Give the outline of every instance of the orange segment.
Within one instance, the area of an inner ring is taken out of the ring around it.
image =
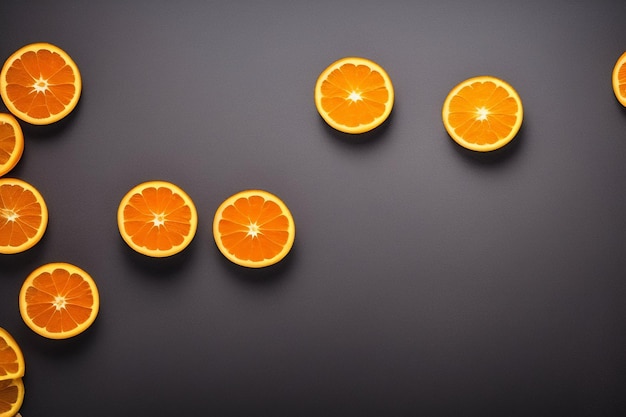
[[[15,378],[17,379],[0,380],[0,417],[11,417],[16,416],[23,403],[24,395],[24,385],[21,378]]]
[[[192,200],[182,189],[175,185],[164,181],[149,181],[136,186],[126,194],[119,205],[118,212],[118,226],[121,236],[128,245],[136,251],[147,256],[158,257],[164,257],[176,254],[186,248],[194,238],[197,228],[198,218],[196,209]]]
[[[626,52],[624,52],[617,61],[614,67],[612,74],[612,84],[615,96],[620,103],[624,106],[626,106]]]
[[[324,120],[332,127],[342,132],[355,134],[367,132],[382,124],[388,117],[392,109],[394,101],[394,91],[392,83],[386,71],[376,63],[364,58],[354,57],[346,57],[335,62],[325,69],[318,78],[315,88],[315,103],[318,111]]]
[[[276,196],[266,191],[260,190],[248,190],[237,193],[225,200],[216,211],[213,224],[213,235],[219,249],[226,258],[239,265],[254,268],[269,266],[278,262],[288,254],[292,247],[295,236],[295,225],[291,214],[285,203]]]
[[[83,270],[73,265],[65,263],[51,263],[42,266],[31,273],[23,283],[19,296],[19,308],[23,320],[34,332],[51,339],[64,339],[75,336],[83,332],[94,322],[99,310],[99,294],[95,283],[91,276]]]
[[[53,123],[65,117],[75,108],[81,94],[82,84],[80,73],[77,66],[68,54],[57,46],[46,43],[35,43],[24,46],[10,56],[6,61],[0,73],[0,94],[9,111],[19,118],[31,124],[42,125]]]
[[[0,327],[0,380],[13,379],[23,377],[25,370],[25,364],[22,352],[19,346],[12,336],[4,329]]]
[[[0,113],[0,176],[4,175],[16,166],[22,155],[24,147],[24,140],[22,130],[18,122],[12,115],[5,113]]]
[[[40,241],[46,229],[48,221],[48,211],[44,200],[39,191],[29,184],[19,179],[0,178],[0,254],[12,254],[22,252],[30,248]]]
[[[445,100],[442,111],[443,124],[448,133],[457,143],[466,148],[476,151],[489,151],[497,149],[507,144],[513,139],[520,129],[523,117],[523,110],[521,100],[517,92],[506,82],[497,78],[489,76],[480,76],[465,80],[452,89]]]

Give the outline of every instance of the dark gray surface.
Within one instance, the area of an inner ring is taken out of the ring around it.
[[[27,361],[26,396],[22,416],[369,416],[626,416],[626,193],[626,112],[613,97],[610,77],[613,64],[626,48],[625,1],[327,1],[32,1],[2,0],[0,7],[0,57],[5,57],[28,42],[49,41],[70,52],[82,71],[84,91],[76,111],[55,126],[24,127],[27,142],[23,158],[11,175],[38,186],[48,203],[51,223],[42,242],[24,254],[0,257],[0,326],[10,330],[22,347]],[[213,211],[228,196],[245,188],[263,188],[280,196],[292,210],[298,229],[293,251],[281,264],[265,270],[244,270],[222,258],[211,237]],[[17,299],[22,280],[39,265],[55,261],[72,262],[91,273],[101,290],[101,312],[92,329],[69,341],[50,341],[37,336],[20,321]],[[152,178],[173,181],[188,192],[199,208],[199,234],[184,253],[167,259],[151,259],[132,252],[119,237],[115,218],[118,202],[133,185]],[[331,62],[348,54],[374,59],[389,72],[397,93],[391,120],[371,134],[347,138],[326,126],[315,110],[312,91],[318,74]],[[482,74],[496,75],[514,85],[524,102],[525,118],[520,135],[505,149],[488,155],[461,150],[447,135],[439,114],[447,92],[461,80]]]

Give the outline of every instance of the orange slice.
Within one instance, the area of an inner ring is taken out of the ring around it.
[[[16,379],[0,380],[0,417],[11,417],[16,416],[23,403],[24,395],[24,385],[21,378],[14,378]]]
[[[149,181],[136,186],[126,194],[119,205],[117,218],[119,231],[125,242],[136,251],[142,254],[153,257],[166,257],[179,253],[189,245],[193,239],[197,230],[198,218],[195,206],[190,197],[179,187],[171,183],[163,181]]]
[[[615,96],[620,103],[624,106],[626,106],[626,52],[624,52],[617,61],[614,67],[612,74],[612,84]]]
[[[518,132],[522,124],[523,114],[522,102],[517,92],[506,82],[497,78],[489,76],[480,76],[465,80],[452,89],[445,100],[442,111],[443,124],[449,135],[460,145],[468,149],[485,152],[500,148],[510,142]]]
[[[4,175],[14,168],[20,159],[22,155],[24,147],[24,139],[21,127],[17,121],[12,115],[5,113],[0,113],[0,176]]]
[[[218,248],[225,257],[236,264],[247,267],[256,268],[270,266],[282,260],[291,250],[295,236],[295,226],[293,218],[285,203],[276,196],[266,191],[260,190],[248,190],[237,193],[225,200],[216,211],[213,224],[213,234]]]
[[[19,296],[19,308],[23,321],[37,334],[52,339],[66,339],[77,335],[89,328],[96,318],[100,305],[98,289],[93,279],[88,273],[76,266],[65,263],[49,263],[38,268],[27,277],[22,286]]]
[[[60,120],[69,114],[75,107],[80,97],[82,86],[81,77],[78,67],[68,54],[57,46],[47,43],[34,43],[25,46],[13,53],[6,61],[0,73],[0,94],[7,108],[17,117],[29,123],[39,125],[46,125]]]
[[[315,102],[318,112],[329,125],[341,132],[355,134],[367,132],[382,124],[388,117],[391,112],[394,102],[394,89],[390,78],[384,69],[376,63],[370,60],[358,57],[346,57],[331,64],[319,75],[315,88]]]
[[[0,380],[13,379],[23,377],[25,370],[25,364],[22,352],[19,346],[12,336],[4,329],[0,327]]]
[[[44,199],[37,189],[28,183],[18,179],[0,178],[0,254],[12,254],[22,252],[32,247],[40,241],[45,232],[48,221],[48,211]]]

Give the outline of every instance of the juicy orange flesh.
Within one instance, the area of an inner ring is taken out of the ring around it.
[[[510,96],[506,89],[491,82],[477,82],[464,87],[451,99],[450,106],[449,123],[458,135],[464,138],[467,142],[479,144],[493,144],[509,135],[517,121],[518,105],[514,98]]]
[[[389,92],[386,87],[384,79],[380,73],[365,65],[345,64],[332,71],[322,83],[321,88],[322,96],[321,103],[323,108],[332,119],[343,125],[351,127],[372,123],[376,119],[383,115],[385,111],[385,104],[389,97]]]
[[[191,225],[192,211],[183,198],[168,188],[161,188],[149,187],[131,197],[128,203],[124,208],[124,227],[126,232],[135,244],[153,250],[167,250],[182,244],[191,231]]]
[[[9,345],[4,338],[0,338],[0,379],[10,374],[12,375],[19,371],[19,366],[17,353],[15,351],[12,346]]]
[[[76,79],[73,70],[59,54],[48,50],[27,51],[13,62],[6,74],[6,91],[8,98],[18,110],[34,118],[44,119],[63,111],[77,93],[74,84]]]
[[[9,247],[17,247],[25,243],[36,235],[42,222],[42,208],[34,194],[18,185],[5,184],[0,186],[0,246]]]
[[[13,408],[13,404],[15,404],[18,400],[19,391],[18,387],[14,384],[13,380],[9,379],[9,380],[0,381],[0,415],[9,411]]]
[[[25,298],[27,314],[35,325],[52,333],[62,333],[74,329],[89,319],[92,311],[94,300],[91,288],[81,275],[61,269],[56,269],[51,272],[43,272],[34,279],[26,291]]]
[[[16,146],[16,138],[13,126],[8,123],[0,122],[0,166],[4,165],[8,162],[11,157]]]
[[[618,73],[619,92],[622,97],[626,97],[626,63],[619,68]]]
[[[272,259],[282,251],[289,238],[289,220],[283,213],[279,205],[260,196],[241,197],[224,209],[219,225],[220,238],[224,246],[231,254],[240,259],[258,262],[267,259]]]

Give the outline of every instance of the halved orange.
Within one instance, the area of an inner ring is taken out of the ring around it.
[[[23,382],[21,378],[16,378],[14,379],[0,380],[0,417],[12,417],[16,416],[23,403],[25,390]]]
[[[256,268],[270,266],[282,260],[292,248],[295,237],[295,224],[291,213],[283,201],[275,195],[263,190],[246,190],[233,195],[225,200],[218,208],[214,216],[213,229],[213,234],[218,248],[225,257],[236,264],[247,267]]]
[[[394,101],[394,89],[390,78],[385,70],[379,65],[371,60],[359,57],[346,57],[333,63],[324,70],[319,76],[316,83],[314,96],[317,109],[322,118],[331,126],[341,132],[355,134],[367,132],[382,124],[388,117],[393,107]]]
[[[25,371],[25,364],[23,354],[18,344],[8,331],[0,327],[0,380],[19,378],[23,376]]]
[[[0,178],[0,254],[12,254],[22,252],[32,247],[41,240],[47,227],[48,219],[48,210],[45,202],[39,191],[30,184],[22,180],[11,178]]]
[[[89,328],[96,318],[98,313],[100,304],[99,293],[95,282],[89,274],[75,265],[61,262],[42,265],[30,274],[23,283],[19,296],[19,307],[22,318],[26,325],[39,335],[52,339],[66,339],[77,335]]]
[[[137,185],[126,194],[119,205],[117,218],[119,231],[125,242],[136,251],[142,254],[153,257],[167,257],[178,253],[187,247],[193,239],[197,230],[198,218],[197,211],[193,202],[186,192],[174,184],[164,181],[149,181]]]
[[[25,46],[13,53],[6,61],[0,73],[0,94],[7,108],[17,117],[29,123],[39,125],[49,124],[60,120],[69,114],[78,103],[82,88],[81,76],[77,65],[65,51],[54,45],[47,43],[34,43]]]
[[[616,63],[613,70],[612,75],[612,84],[615,96],[620,103],[624,106],[626,106],[626,52],[624,52],[619,58]]]
[[[465,80],[453,88],[445,99],[442,111],[443,124],[449,135],[460,145],[468,149],[485,152],[500,148],[510,142],[516,135],[521,127],[523,116],[523,109],[521,100],[518,94],[512,86],[503,80],[490,76],[479,76]]]
[[[11,115],[7,113],[0,113],[0,176],[4,175],[12,169],[13,169],[20,159],[23,153],[24,145],[24,139],[21,127],[16,119]]]

